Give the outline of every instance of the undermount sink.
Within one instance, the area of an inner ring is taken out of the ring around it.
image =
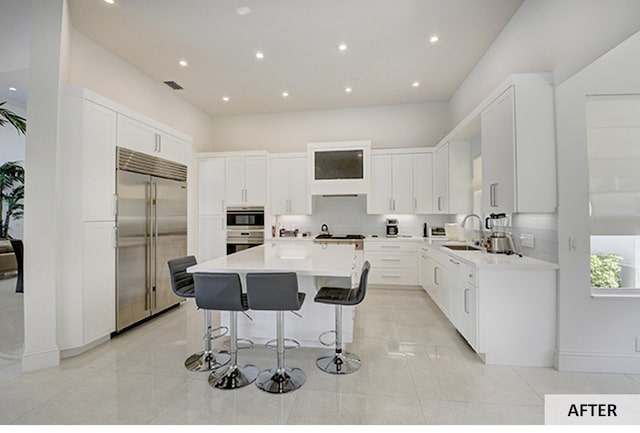
[[[453,250],[464,251],[481,251],[481,249],[477,247],[466,245],[442,245],[445,247]]]

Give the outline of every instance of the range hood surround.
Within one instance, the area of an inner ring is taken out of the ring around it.
[[[370,187],[370,163],[371,141],[367,140],[355,141],[327,142],[308,143],[308,167],[310,191],[311,195],[336,196],[356,196],[360,194],[368,194]]]

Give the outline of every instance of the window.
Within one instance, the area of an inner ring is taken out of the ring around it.
[[[621,291],[640,288],[640,95],[607,95],[605,96],[588,96],[586,105],[589,170],[589,209],[591,236],[591,277],[592,293],[597,295],[607,291]]]

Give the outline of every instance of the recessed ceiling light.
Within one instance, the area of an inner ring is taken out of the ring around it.
[[[13,87],[10,87],[7,89],[14,92],[17,91],[17,88]]]
[[[256,56],[257,59],[262,59],[264,58],[264,54],[261,52],[256,52],[255,56]]]
[[[188,66],[188,64],[186,60],[180,60],[179,63],[179,65],[184,67]]]
[[[227,102],[231,99],[229,97],[225,96],[221,99],[225,102]]]
[[[338,46],[338,49],[341,51],[346,51],[348,47],[347,46],[347,45],[343,43]]]
[[[283,92],[282,93],[282,97],[287,98],[289,95],[289,93],[285,91]]]
[[[249,7],[245,6],[241,7],[238,7],[236,10],[237,14],[241,16],[248,15],[251,11],[251,9]]]
[[[345,87],[345,91],[346,93],[350,93],[352,92],[352,88],[351,87],[347,87],[346,89]]]
[[[439,41],[439,37],[436,35],[432,35],[430,39],[430,43],[434,44],[438,42]]]
[[[104,0],[106,4],[107,3],[111,5],[115,3],[115,0]]]
[[[416,81],[412,83],[412,86],[415,88],[420,86],[420,83]]]

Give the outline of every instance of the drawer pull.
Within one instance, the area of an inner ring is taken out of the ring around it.
[[[381,275],[381,278],[389,278],[398,279],[402,278],[402,276],[396,275]]]
[[[384,262],[386,261],[387,262],[400,262],[403,260],[399,259],[392,259],[384,258],[380,260]]]
[[[382,245],[381,248],[386,248],[390,249],[392,248],[396,249],[402,247],[399,245]]]

